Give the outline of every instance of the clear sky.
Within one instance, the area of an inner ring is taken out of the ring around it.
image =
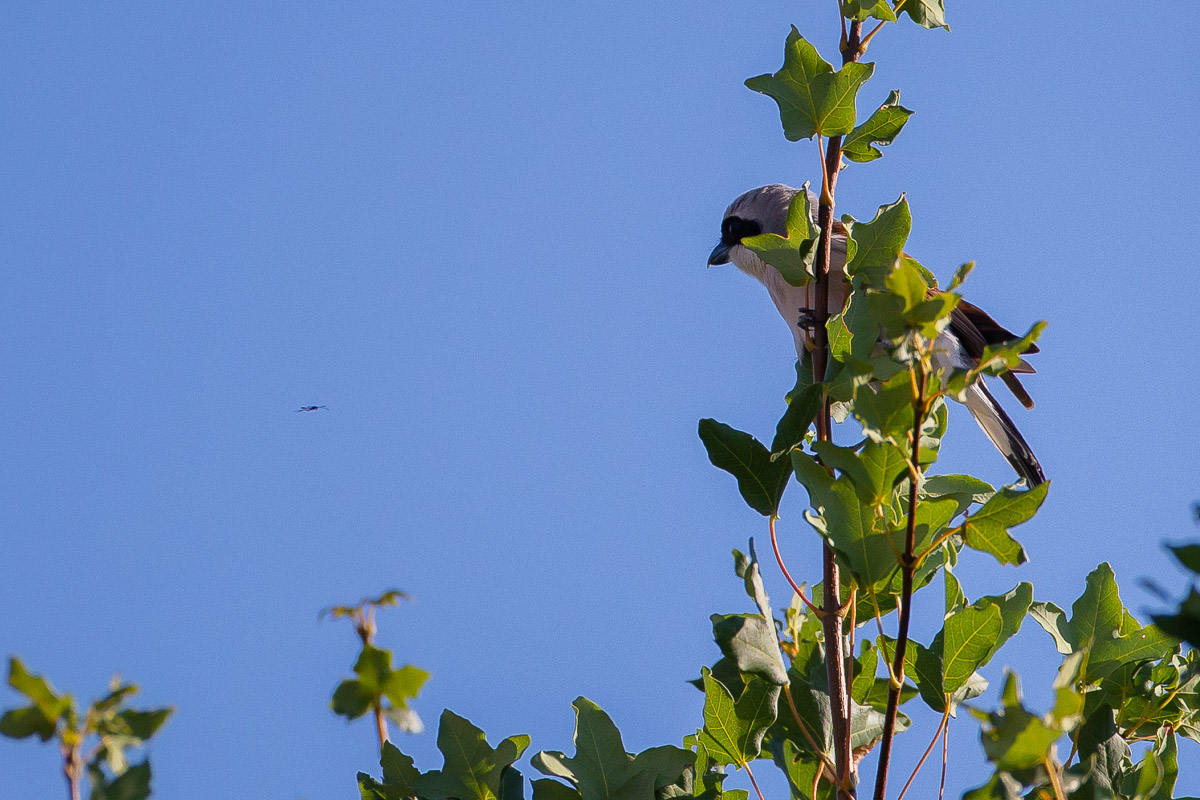
[[[416,602],[382,615],[380,643],[433,673],[416,707],[430,727],[448,706],[498,737],[529,732],[536,749],[571,749],[572,698],[584,693],[612,713],[630,750],[679,741],[700,723],[701,694],[684,682],[717,657],[708,614],[749,610],[728,554],[767,529],[704,455],[695,422],[708,415],[769,438],[793,374],[792,340],[762,287],[730,268],[704,269],[726,203],[746,188],[815,177],[816,145],[784,141],[773,102],[742,87],[745,77],[778,69],[790,23],[835,57],[833,0],[638,3],[164,2],[61,3],[9,0],[0,11],[0,374],[4,378],[0,470],[0,648],[83,698],[100,693],[114,670],[143,687],[142,701],[179,708],[151,748],[157,798],[261,797],[330,800],[355,796],[354,771],[375,770],[371,723],[346,724],[327,707],[356,650],[348,624],[317,620],[319,608],[398,586]],[[860,95],[867,111],[897,87],[916,114],[884,159],[843,173],[838,210],[865,219],[906,190],[916,219],[908,250],[944,279],[965,259],[979,262],[965,295],[1015,330],[1049,319],[1029,387],[1039,406],[1012,412],[1054,483],[1043,512],[1018,532],[1033,561],[1016,570],[969,553],[960,572],[972,598],[1032,579],[1040,598],[1068,606],[1097,562],[1110,560],[1135,611],[1156,607],[1138,579],[1183,586],[1159,542],[1195,535],[1188,509],[1198,496],[1195,219],[1198,54],[1187,42],[1194,4],[1167,0],[1146,11],[1086,2],[947,3],[953,33],[889,26],[870,48],[877,74]],[[0,740],[0,798],[56,797],[63,793],[52,749]],[[1032,703],[1045,705],[1057,660],[1050,639],[1031,620],[988,670],[1020,669]],[[941,469],[1012,481],[1007,465],[958,408]],[[951,725],[951,796],[984,780],[976,723],[965,715]],[[780,526],[794,571],[814,577],[819,546],[800,515],[803,492],[794,486]],[[932,714],[916,712],[925,733],[900,737],[897,772],[906,773],[932,732]],[[398,741],[426,770],[440,766],[432,732]],[[1183,742],[1181,791],[1200,792],[1200,747]],[[784,603],[783,581],[768,567],[768,587]]]

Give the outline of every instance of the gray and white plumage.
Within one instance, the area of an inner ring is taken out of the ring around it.
[[[741,244],[741,239],[763,233],[787,236],[786,221],[791,202],[799,190],[778,183],[749,190],[731,203],[722,219],[722,239],[709,256],[709,265],[733,263],[741,270],[763,283],[792,333],[800,357],[810,345],[810,334],[802,323],[802,309],[813,309],[815,305],[815,286],[796,287],[788,283],[779,272]],[[951,368],[975,366],[986,345],[1017,339],[979,308],[960,300],[947,327],[935,340],[934,364],[948,374]],[[1045,482],[1043,471],[1032,451],[1013,422],[988,389],[983,380],[979,380],[966,390],[965,405],[987,436],[1018,474],[1032,487]],[[845,279],[846,241],[845,229],[836,221],[831,253],[829,292],[829,314],[841,313],[851,286]],[[1013,372],[1007,372],[1001,378],[1025,406],[1032,409],[1033,402]],[[1023,361],[1014,372],[1033,372],[1033,368]],[[817,209],[816,198],[809,192],[810,208]],[[1038,352],[1035,345],[1028,352]]]

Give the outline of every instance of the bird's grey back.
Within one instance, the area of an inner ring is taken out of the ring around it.
[[[786,222],[791,202],[800,190],[783,184],[772,184],[747,191],[734,200],[725,212],[725,217],[736,216],[743,219],[757,222],[761,225],[763,233],[774,233],[783,237],[787,235]],[[815,210],[817,200],[815,195],[808,190],[810,208]]]

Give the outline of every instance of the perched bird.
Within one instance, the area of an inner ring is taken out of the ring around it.
[[[740,242],[745,238],[765,233],[787,236],[786,221],[792,200],[800,190],[780,184],[773,184],[748,191],[735,199],[725,212],[721,227],[721,240],[707,259],[710,266],[732,262],[741,270],[764,284],[777,308],[791,329],[798,354],[802,356],[809,345],[812,310],[815,304],[815,284],[798,287],[787,282],[778,270],[764,262]],[[975,366],[987,345],[1010,341],[1019,337],[997,323],[986,313],[970,303],[961,300],[953,312],[950,323],[935,341],[935,365],[945,368]],[[967,389],[965,404],[992,443],[1030,487],[1045,483],[1045,477],[1039,462],[1013,422],[988,389],[982,379]],[[829,314],[841,313],[851,285],[845,279],[846,229],[835,220],[829,268]],[[1026,408],[1033,408],[1033,401],[1013,372],[1033,373],[1034,369],[1023,361],[1016,369],[1003,373],[1001,379]],[[1035,353],[1039,350],[1034,344],[1025,352]],[[817,209],[810,192],[810,208]]]

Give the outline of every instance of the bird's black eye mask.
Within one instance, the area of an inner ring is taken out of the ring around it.
[[[762,231],[760,223],[751,220],[747,220],[737,216],[730,216],[723,219],[721,230],[721,243],[727,247],[731,247],[740,243],[743,238],[759,235]]]

